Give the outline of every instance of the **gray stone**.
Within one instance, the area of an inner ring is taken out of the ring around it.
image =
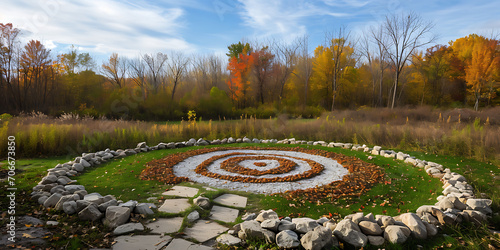
[[[424,225],[426,226],[427,236],[429,238],[434,236],[437,235],[438,231],[438,227],[437,229],[436,225],[431,224],[425,221],[423,221]]]
[[[54,207],[58,202],[61,198],[62,196],[63,195],[59,193],[55,193],[48,197],[43,204],[43,206],[47,208],[52,207]]]
[[[326,222],[330,220],[326,217],[322,217],[319,219],[315,221],[319,224],[322,225]]]
[[[377,223],[381,226],[386,227],[390,225],[394,225],[395,221],[391,216],[381,215],[376,215],[376,217]]]
[[[252,143],[252,142],[249,138],[245,137],[242,139],[243,144],[244,143]]]
[[[198,206],[204,209],[210,209],[210,200],[208,198],[200,196],[199,196],[193,200],[193,203]]]
[[[80,220],[96,221],[102,218],[103,217],[103,213],[100,212],[95,204],[91,204],[87,206],[77,214]]]
[[[303,247],[307,250],[312,250],[331,249],[335,244],[335,242],[330,229],[323,227],[319,226],[321,227],[316,227],[313,231],[307,232],[301,239],[301,243]],[[365,243],[362,245],[364,246],[367,244]]]
[[[296,229],[296,225],[290,221],[286,220],[282,220],[279,225],[278,227],[278,231],[290,230],[295,231]]]
[[[103,196],[98,193],[92,193],[84,196],[83,200],[89,201],[90,202],[96,205],[103,203]]]
[[[263,222],[264,220],[271,219],[279,219],[278,214],[274,211],[272,209],[268,209],[270,210],[261,211],[258,215],[255,220],[259,222]]]
[[[119,203],[115,200],[111,200],[100,204],[99,206],[98,204],[98,208],[102,213],[106,212],[107,208],[111,206],[117,206],[118,204]]]
[[[77,208],[76,201],[65,201],[62,206],[65,213],[70,215],[75,213],[77,212]]]
[[[48,226],[57,226],[59,223],[60,222],[54,221],[47,221],[46,224]]]
[[[487,215],[492,214],[492,210],[490,207],[492,203],[492,200],[488,199],[468,199],[467,201],[467,205],[471,207],[474,210],[479,211]]]
[[[134,213],[139,214],[147,215],[151,215],[154,214],[154,211],[151,209],[149,204],[145,203],[141,203],[137,204],[134,210]]]
[[[113,234],[116,235],[120,235],[127,234],[139,231],[144,231],[144,226],[140,223],[128,223],[119,226],[114,229]]]
[[[80,196],[76,195],[63,195],[59,200],[57,204],[56,204],[54,208],[57,210],[63,210],[63,204],[68,201],[72,201],[79,200],[75,198]],[[76,203],[75,204],[76,206]]]
[[[242,244],[242,240],[237,237],[234,236],[229,234],[222,234],[216,238],[216,242],[224,245],[231,246],[238,246]]]
[[[242,216],[242,220],[245,221],[253,220],[258,216],[254,213],[246,213]]]
[[[65,190],[72,194],[76,192],[76,191],[85,190],[85,187],[82,185],[66,185],[65,188]]]
[[[416,210],[417,215],[421,216],[425,213],[432,213],[432,209],[436,207],[435,206],[425,205],[421,206]]]
[[[299,238],[297,234],[294,232],[290,230],[283,230],[276,235],[276,243],[278,247],[287,249],[291,248],[295,248],[299,246],[300,244]]]
[[[58,177],[55,175],[50,174],[45,177],[43,177],[40,183],[42,185],[50,184],[56,182],[57,182]]]
[[[378,236],[383,234],[383,231],[380,226],[376,223],[369,221],[362,221],[359,223],[359,227],[363,233],[367,235],[371,235]]]
[[[37,200],[38,204],[43,205],[45,201],[50,197],[48,196],[40,196]]]
[[[131,212],[134,211],[135,208],[138,203],[138,202],[134,200],[130,200],[126,202],[118,205],[118,206],[122,207],[126,207],[130,209]],[[104,199],[103,200],[104,202]]]
[[[265,220],[261,223],[261,227],[275,232],[278,230],[278,227],[280,223],[281,222],[277,219],[267,219],[269,220]]]
[[[269,230],[265,229],[261,227],[259,222],[257,221],[246,221],[242,223],[241,222],[241,227],[242,237],[239,237],[244,240],[249,239],[264,240],[269,243],[274,243],[275,241],[275,233]]]
[[[295,231],[302,234],[306,233],[315,229],[315,228],[321,226],[316,222],[317,221],[310,218],[293,218],[292,221],[292,223],[294,223],[296,227]]]
[[[362,233],[360,231],[359,227],[355,223],[348,219],[344,219],[338,223],[334,231],[333,232],[336,237],[340,240],[349,244],[355,247],[365,247],[368,242],[368,238]]]
[[[416,238],[417,239],[426,239],[427,237],[427,232],[425,224],[422,221],[416,214],[412,213],[405,213],[400,215],[400,218],[403,223],[411,230],[412,236]]]
[[[113,206],[109,206],[106,210],[104,224],[107,226],[111,228],[115,228],[125,223],[129,220],[130,214],[130,209],[127,207]]]
[[[188,222],[191,223],[199,219],[200,217],[200,216],[199,212],[195,210],[195,211],[192,212],[186,217]]]
[[[440,224],[438,220],[433,216],[432,215],[432,214],[425,212],[427,213],[424,213],[421,217],[422,221],[435,225],[439,225]]]
[[[84,166],[80,163],[75,163],[74,165],[73,163],[72,169],[76,171],[81,172],[84,170]]]
[[[379,246],[383,245],[385,241],[384,237],[380,236],[375,236],[369,235],[367,236],[369,244],[375,246]]]
[[[77,200],[76,203],[77,207],[76,210],[78,213],[88,206],[88,205],[93,204],[89,202],[84,200]]]
[[[139,143],[138,143],[136,147],[139,148],[146,148],[147,146],[146,142],[141,142]]]
[[[394,225],[390,225],[385,228],[384,234],[384,238],[388,241],[394,244],[403,244],[408,238],[410,236],[411,232],[408,228],[401,226]]]

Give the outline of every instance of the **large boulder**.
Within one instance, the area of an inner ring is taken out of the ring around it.
[[[129,220],[130,214],[130,209],[127,207],[113,206],[109,206],[106,210],[105,218],[104,223],[107,226],[111,228],[115,228],[125,223]]]
[[[289,230],[283,230],[276,235],[276,242],[278,246],[278,247],[287,249],[291,248],[295,248],[299,246],[300,244],[299,238],[297,234],[293,231]]]
[[[425,224],[422,221],[416,214],[412,213],[404,213],[399,216],[400,220],[410,229],[413,236],[417,239],[426,239],[427,237],[427,232]]]
[[[302,234],[306,233],[315,229],[315,228],[320,226],[317,222],[317,221],[310,218],[293,218],[292,221],[292,223],[294,223],[296,227],[295,231]]]
[[[355,223],[348,219],[344,219],[338,223],[334,231],[333,232],[336,237],[340,240],[353,246],[358,248],[366,246],[368,242],[368,238],[362,233],[361,232],[360,228]]]
[[[390,225],[385,228],[384,234],[384,238],[388,241],[394,244],[403,244],[407,240],[411,233],[411,231],[407,228],[402,226],[394,225]]]
[[[330,229],[320,226],[315,228],[313,229],[315,230],[307,232],[301,239],[301,243],[303,247],[307,250],[313,250],[330,249],[337,243],[332,235],[332,231]]]

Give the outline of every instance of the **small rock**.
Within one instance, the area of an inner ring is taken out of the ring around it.
[[[408,238],[410,236],[411,232],[408,228],[401,226],[394,225],[390,225],[385,228],[384,234],[384,238],[388,241],[394,244],[403,244]]]
[[[296,225],[290,221],[286,220],[283,219],[280,223],[278,227],[278,231],[290,230],[295,231],[296,229]]]
[[[254,213],[246,213],[242,216],[242,220],[247,221],[253,220],[258,216]]]
[[[384,237],[380,236],[367,235],[369,236],[367,236],[368,240],[368,241],[370,245],[379,246],[383,245],[385,241]]]
[[[127,207],[113,206],[109,206],[106,211],[104,223],[107,227],[115,228],[125,223],[129,220],[130,214],[130,209]]]
[[[292,223],[294,223],[296,227],[296,229],[295,231],[302,234],[306,233],[315,229],[315,228],[321,226],[316,222],[317,221],[310,218],[293,218],[292,221]]]
[[[193,203],[206,210],[209,209],[210,209],[210,200],[208,198],[200,196],[196,197],[198,198],[193,199]]]
[[[405,213],[400,215],[400,218],[403,223],[410,229],[413,236],[417,239],[426,239],[427,237],[427,232],[425,224],[422,221],[416,214],[412,213]]]
[[[199,212],[195,210],[196,211],[191,212],[187,217],[188,222],[191,223],[199,219],[200,217],[200,216]]]
[[[91,204],[86,207],[78,213],[78,216],[80,220],[95,221],[101,219],[103,215],[104,214],[100,212],[96,205],[91,203]]]

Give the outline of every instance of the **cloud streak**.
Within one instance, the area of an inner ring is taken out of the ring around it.
[[[194,46],[183,39],[179,32],[185,25],[183,18],[184,10],[179,7],[160,7],[152,5],[144,5],[138,6],[132,3],[114,0],[96,0],[74,1],[51,0],[37,4],[27,0],[18,0],[4,2],[2,6],[10,11],[0,14],[0,22],[8,21],[20,26],[23,31],[23,38],[27,40],[32,39],[43,40],[47,45],[58,44],[74,45],[92,53],[107,54],[114,52],[128,56],[134,56],[141,52],[153,52],[169,50],[181,50],[186,51],[193,50]]]

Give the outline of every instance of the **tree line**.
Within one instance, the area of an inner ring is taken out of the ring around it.
[[[141,54],[134,58],[127,58],[114,53],[101,65],[97,65],[89,53],[80,53],[74,46],[66,53],[55,55],[39,41],[33,40],[21,46],[19,39],[20,30],[9,24],[0,24],[0,113],[14,113],[38,111],[54,115],[70,112],[86,115],[148,120],[180,119],[185,118],[188,111],[193,110],[200,116],[213,119],[234,118],[247,114],[263,118],[283,113],[306,117],[316,116],[322,112],[350,108],[430,105],[440,107],[473,106],[476,110],[480,107],[497,105],[500,101],[500,43],[498,39],[472,34],[452,41],[447,45],[433,45],[435,38],[432,34],[433,23],[423,20],[416,13],[387,15],[385,21],[364,31],[362,36],[355,38],[345,26],[326,35],[326,42],[309,51],[308,36],[298,38],[291,42],[271,41],[264,43],[237,42],[228,46],[227,58],[211,55],[187,55],[181,52]]]

